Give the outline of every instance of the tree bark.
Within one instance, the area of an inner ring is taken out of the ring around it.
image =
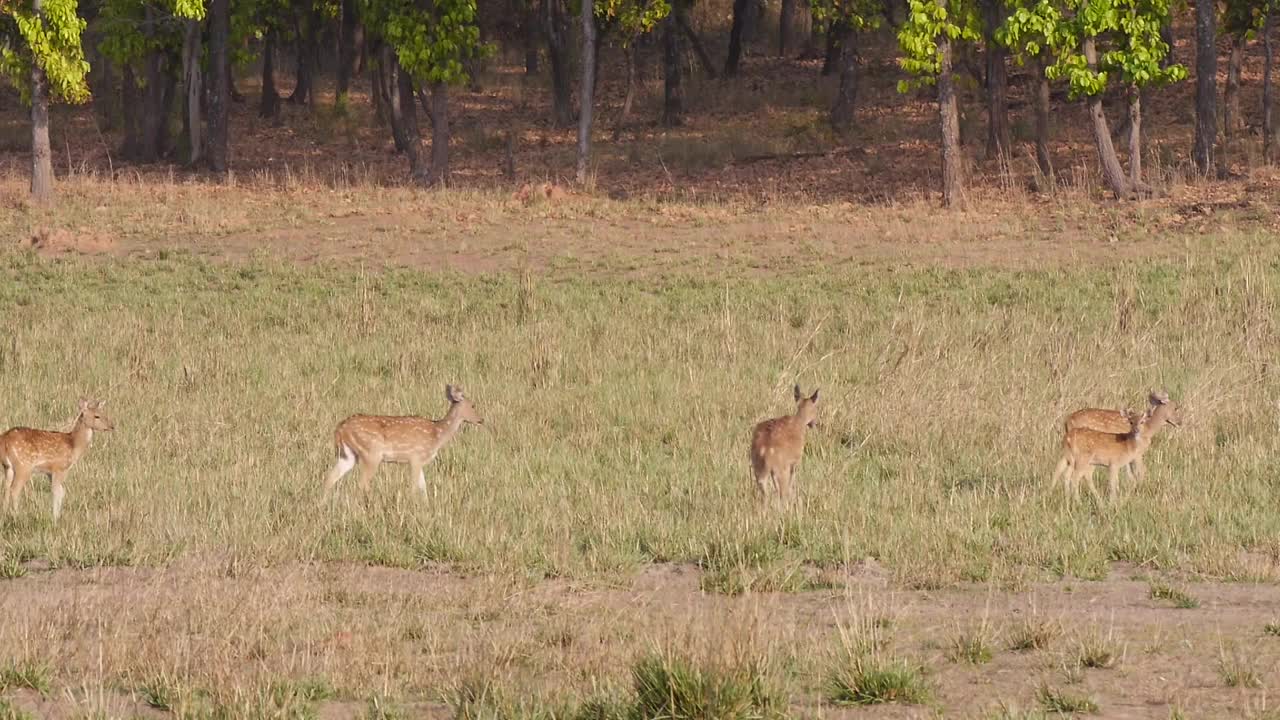
[[[316,55],[318,21],[313,2],[309,0],[304,0],[304,8],[296,19],[297,38],[296,47],[297,63],[295,88],[287,99],[290,104],[306,105],[311,101],[312,85]]]
[[[938,46],[939,51],[938,96],[942,142],[943,202],[946,207],[956,207],[962,200],[962,160],[960,146],[958,108],[952,71],[952,44],[948,36],[944,33],[939,35]],[[938,0],[939,6],[945,9],[947,0]]]
[[[356,36],[359,26],[356,5],[356,0],[342,0],[341,15],[339,33],[338,64],[336,82],[336,101],[339,105],[344,104],[349,93],[350,83],[354,72],[357,59],[356,46]]]
[[[45,71],[39,62],[32,61],[31,84],[32,154],[31,196],[37,202],[47,202],[53,198],[53,174],[51,150],[49,136],[48,86]],[[38,18],[42,12],[42,0],[32,0],[32,11]]]
[[[856,32],[851,25],[842,24],[842,36],[839,41],[840,51],[840,70],[839,85],[835,100],[830,113],[830,122],[833,128],[840,131],[848,130],[852,125],[854,118],[859,79],[858,75],[857,60]]]
[[[1048,146],[1051,105],[1051,99],[1049,81],[1046,74],[1048,63],[1043,54],[1036,58],[1033,67],[1036,77],[1035,118],[1035,151],[1038,167],[1041,174],[1047,178],[1051,179],[1053,175],[1052,161]]]
[[[1166,68],[1174,63],[1175,58],[1174,53],[1174,48],[1176,39],[1173,33],[1172,18],[1171,12],[1165,21],[1161,26],[1159,34],[1162,40],[1168,48],[1161,61],[1161,65]]]
[[[121,151],[121,156],[131,160],[137,158],[140,153],[140,126],[139,89],[136,78],[131,65],[127,63],[121,69],[121,101],[124,136]]]
[[[681,32],[673,12],[663,22],[664,94],[662,124],[668,127],[682,125],[683,103],[683,92],[681,80],[682,70],[680,60],[680,38]]]
[[[450,133],[448,111],[448,86],[443,83],[436,83],[431,86],[431,98],[432,110],[430,114],[432,129],[432,155],[430,173],[427,181],[433,185],[447,186],[449,179],[449,149]]]
[[[681,30],[687,38],[705,74],[713,80],[717,77],[715,66],[701,39],[687,18],[685,4],[678,0],[670,12],[675,16]]]
[[[986,50],[986,66],[985,70],[987,97],[988,131],[986,154],[988,159],[1000,157],[1007,161],[1011,156],[1011,134],[1007,95],[1008,84],[1007,75],[1007,50],[995,40],[996,31],[1004,20],[1004,3],[1000,0],[983,0],[984,27]]]
[[[203,93],[201,71],[201,28],[198,20],[187,20],[184,41],[184,75],[186,83],[186,112],[189,147],[189,163],[194,166],[201,160],[203,146],[201,109]]]
[[[793,18],[795,5],[797,0],[781,0],[781,5],[779,14],[778,35],[778,57],[782,58],[786,57],[786,52],[792,31]]]
[[[1105,180],[1108,186],[1118,199],[1128,199],[1132,193],[1114,148],[1102,104],[1102,93],[1088,96],[1087,102],[1094,138]],[[1081,44],[1089,68],[1096,71],[1098,60],[1094,37],[1086,37]]]
[[[210,84],[208,130],[208,162],[211,170],[220,173],[226,172],[229,164],[228,149],[230,88],[230,68],[228,48],[230,27],[229,0],[209,0],[209,62]]]
[[[838,21],[832,21],[827,28],[824,61],[820,74],[825,77],[836,71],[840,55],[840,39],[843,33],[842,24]]]
[[[1130,184],[1132,192],[1139,192],[1146,188],[1142,179],[1141,130],[1141,90],[1135,85],[1131,85],[1128,89],[1128,98],[1129,132],[1128,143],[1130,170]]]
[[[555,127],[569,127],[573,118],[569,75],[570,71],[567,42],[567,29],[560,0],[542,0],[544,12],[544,34],[547,38],[548,56],[552,67],[553,111],[553,123]]]
[[[539,71],[539,44],[537,10],[532,0],[528,0],[524,11],[523,24],[523,36],[525,59],[525,71],[528,76],[536,75]]]
[[[274,61],[277,33],[273,30],[268,30],[264,40],[261,84],[262,88],[260,105],[258,115],[263,118],[276,118],[279,112],[280,98],[274,82]]]
[[[1196,118],[1193,157],[1198,170],[1202,175],[1209,176],[1215,172],[1214,149],[1217,140],[1216,91],[1217,56],[1215,29],[1216,3],[1203,0],[1196,2]]]
[[[633,38],[623,49],[625,58],[626,78],[626,86],[623,104],[612,138],[616,141],[630,118],[633,108],[637,82],[637,66],[638,40]]]
[[[593,99],[595,83],[597,48],[596,43],[596,26],[593,0],[581,0],[582,46],[582,74],[580,86],[580,101],[578,134],[577,181],[580,185],[585,185],[588,179],[591,148],[591,130],[593,115]]]
[[[731,78],[737,74],[741,57],[742,45],[742,38],[748,10],[748,0],[734,0],[727,58],[724,67],[724,75]]]
[[[408,158],[411,178],[416,182],[426,184],[429,173],[423,162],[420,137],[417,133],[416,114],[412,89],[412,85],[399,66],[394,49],[388,44],[383,44],[380,50],[377,72],[377,91],[387,115],[396,149]],[[409,97],[405,97],[404,85],[409,84]],[[409,122],[411,116],[415,121]]]
[[[1263,154],[1266,162],[1272,162],[1276,128],[1274,121],[1272,81],[1274,54],[1274,12],[1268,8],[1265,17],[1263,31],[1264,55],[1263,94],[1262,100],[1263,128]]]
[[[1239,94],[1241,82],[1241,74],[1245,42],[1244,33],[1232,33],[1230,39],[1230,48],[1223,107],[1223,134],[1225,139],[1230,140],[1235,132],[1243,128],[1243,123],[1240,108]]]

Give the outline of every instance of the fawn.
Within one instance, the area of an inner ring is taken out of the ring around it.
[[[1101,499],[1093,480],[1094,467],[1107,467],[1109,471],[1108,498],[1114,500],[1117,494],[1120,469],[1141,458],[1149,447],[1155,429],[1167,421],[1172,410],[1170,404],[1163,404],[1140,415],[1132,410],[1126,413],[1131,427],[1124,433],[1105,432],[1086,428],[1075,428],[1068,431],[1063,443],[1063,455],[1055,470],[1052,482],[1056,483],[1061,476],[1069,498],[1074,498],[1078,492],[1078,483],[1081,478],[1086,478],[1090,492],[1097,501]]]
[[[1085,408],[1072,413],[1064,422],[1064,433],[1070,433],[1073,429],[1084,428],[1108,433],[1121,434],[1129,432],[1130,424],[1128,417],[1121,411],[1092,408]],[[1161,415],[1163,422],[1157,422],[1148,428],[1149,439],[1153,439],[1166,423],[1177,428],[1181,421],[1177,407],[1172,403],[1166,391],[1150,391],[1148,411],[1154,415],[1157,408],[1168,407]],[[1138,456],[1133,462],[1124,468],[1130,479],[1142,480],[1145,475],[1145,464],[1142,456]]]
[[[794,415],[784,416],[763,421],[755,426],[752,437],[751,450],[751,462],[758,491],[762,494],[768,493],[770,481],[781,497],[789,497],[793,492],[792,483],[796,468],[803,454],[807,430],[816,424],[818,407],[818,391],[805,398],[797,384],[794,389],[794,398],[797,403],[797,409]]]
[[[433,420],[416,416],[394,416],[352,415],[338,424],[334,436],[337,456],[335,464],[325,479],[325,494],[329,494],[335,486],[358,462],[360,466],[360,483],[362,490],[368,491],[373,476],[381,462],[408,463],[419,491],[425,496],[427,490],[423,467],[434,459],[437,453],[454,438],[464,423],[483,424],[483,420],[460,388],[447,384],[444,392],[451,406],[442,420]]]
[[[38,430],[25,427],[15,427],[0,435],[0,462],[5,469],[6,507],[10,512],[17,511],[19,496],[32,475],[37,473],[50,475],[52,483],[52,512],[54,521],[58,520],[65,495],[64,480],[69,469],[89,449],[94,431],[111,431],[114,425],[102,411],[104,403],[81,398],[78,405],[78,413],[72,430],[68,432]]]

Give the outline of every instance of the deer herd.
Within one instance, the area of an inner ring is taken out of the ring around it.
[[[368,490],[378,466],[384,462],[408,464],[417,490],[424,495],[428,490],[423,470],[466,424],[483,424],[483,419],[459,386],[445,385],[445,396],[450,405],[442,420],[432,420],[417,416],[352,415],[339,423],[334,432],[335,462],[323,482],[326,497],[346,474],[359,464],[361,489]],[[1145,474],[1143,458],[1154,438],[1165,425],[1178,426],[1180,413],[1165,391],[1151,392],[1148,407],[1143,413],[1089,408],[1076,411],[1065,419],[1061,458],[1054,472],[1052,483],[1061,481],[1070,501],[1078,495],[1080,481],[1084,478],[1093,497],[1102,502],[1092,477],[1099,466],[1109,471],[1108,499],[1116,499],[1121,469],[1133,480],[1141,481]],[[64,481],[69,470],[91,446],[94,431],[112,431],[114,423],[103,413],[103,401],[80,399],[72,430],[63,433],[16,426],[0,435],[0,462],[4,469],[4,508],[15,513],[21,493],[33,474],[49,475],[52,485],[52,515],[57,522],[65,496]],[[794,496],[796,470],[804,452],[807,431],[817,423],[819,392],[806,395],[795,385],[796,413],[758,422],[751,436],[750,458],[757,494],[788,499]]]

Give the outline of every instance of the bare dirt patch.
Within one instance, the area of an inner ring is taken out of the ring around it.
[[[653,565],[609,587],[489,576],[465,577],[441,568],[418,571],[344,565],[300,565],[233,572],[217,564],[156,569],[57,570],[0,582],[0,663],[48,663],[58,689],[46,696],[11,688],[0,697],[41,717],[60,717],[95,708],[94,683],[111,689],[107,703],[138,703],[137,688],[158,674],[216,694],[324,677],[338,692],[320,705],[322,717],[355,717],[367,711],[367,697],[391,697],[423,714],[445,714],[451,689],[481,677],[517,697],[552,698],[629,685],[629,666],[638,655],[657,647],[699,648],[743,644],[762,649],[789,669],[786,682],[793,709],[835,710],[824,705],[824,678],[843,628],[859,616],[873,616],[888,629],[895,651],[922,662],[936,691],[934,705],[949,714],[978,715],[1000,707],[1035,708],[1045,687],[1090,697],[1105,717],[1168,718],[1171,712],[1241,716],[1265,706],[1265,689],[1279,681],[1280,639],[1267,634],[1280,606],[1280,587],[1188,582],[1177,585],[1199,605],[1185,610],[1153,596],[1145,570],[1118,565],[1104,582],[1049,581],[1013,591],[974,586],[920,592],[888,587],[863,566],[844,573],[846,587],[831,591],[727,597],[698,591],[699,570],[692,566]],[[980,622],[989,627],[990,662],[975,665],[954,658],[951,640]],[[1011,649],[1028,624],[1054,625],[1043,649]],[[1260,687],[1228,687],[1227,663],[1255,670]],[[884,708],[869,716],[900,717],[933,713],[933,708]],[[1093,666],[1081,659],[1092,652],[1107,655]]]

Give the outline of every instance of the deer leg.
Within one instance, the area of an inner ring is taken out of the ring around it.
[[[774,471],[774,475],[777,486],[779,498],[784,501],[789,500],[791,493],[791,480],[792,466],[785,466]]]
[[[4,502],[4,509],[7,509],[8,495],[14,480],[14,470],[12,466],[6,463],[4,466],[5,472],[5,479],[3,488],[0,488],[0,502]]]
[[[1098,504],[1102,504],[1102,499],[1094,481],[1094,476],[1095,472],[1093,466],[1087,466],[1087,468],[1080,471],[1078,477],[1083,477],[1087,483],[1087,487],[1091,495]]]
[[[327,475],[324,481],[324,492],[327,497],[337,484],[356,464],[356,458],[354,454],[350,449],[344,446],[339,448],[338,455],[334,465]]]
[[[52,513],[54,522],[58,521],[65,496],[65,489],[63,483],[66,473],[64,472],[51,474],[52,495]]]
[[[427,494],[427,486],[423,469],[423,465],[419,463],[411,463],[410,468],[410,474],[414,481],[416,487],[420,494],[425,498]]]
[[[360,472],[360,477],[359,482],[362,491],[368,492],[371,486],[372,479],[380,463],[380,458],[375,459],[366,456],[359,458]]]
[[[1140,457],[1134,460],[1130,465],[1130,475],[1131,479],[1135,479],[1140,482],[1145,479],[1146,471],[1144,459]]]
[[[8,495],[8,503],[10,511],[17,512],[19,498],[21,493],[31,476],[31,470],[27,468],[12,468],[13,479],[10,485]]]
[[[1071,471],[1072,469],[1069,457],[1063,457],[1057,465],[1052,477],[1051,484],[1057,484],[1060,478],[1062,480],[1064,490],[1068,496],[1073,496],[1071,478]]]
[[[1120,467],[1112,464],[1109,468],[1108,489],[1108,500],[1113,503],[1118,496]]]

